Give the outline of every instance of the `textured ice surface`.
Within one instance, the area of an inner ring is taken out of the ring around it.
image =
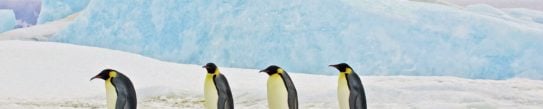
[[[64,18],[76,12],[78,12],[85,8],[89,2],[89,0],[42,0],[41,12],[38,18],[38,23],[41,24],[51,21]]]
[[[3,32],[13,29],[15,27],[16,21],[15,16],[12,10],[2,9],[0,9],[0,33]]]
[[[71,26],[54,37],[55,41],[108,48],[132,52],[167,61],[191,64],[203,64],[209,62],[214,62],[226,67],[263,68],[271,64],[276,64],[282,66],[289,71],[317,74],[333,74],[338,73],[327,65],[342,62],[347,62],[363,75],[417,75],[426,76],[430,75],[488,79],[504,79],[514,77],[524,77],[538,79],[543,79],[543,39],[543,30],[540,23],[530,22],[518,22],[516,17],[498,17],[463,9],[434,4],[396,0],[344,0],[340,1],[332,0],[309,1],[271,0],[250,1],[242,0],[218,1],[192,1],[174,0],[160,1],[138,0],[124,0],[104,1],[99,0],[90,2],[89,6]],[[490,10],[491,15],[494,11]]]

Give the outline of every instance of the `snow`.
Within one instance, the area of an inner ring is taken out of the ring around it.
[[[42,24],[48,22],[64,18],[66,17],[82,10],[87,6],[90,0],[42,0],[41,3],[41,11],[38,18],[38,24]]]
[[[543,28],[539,22],[520,22],[515,18],[500,18],[449,6],[401,0],[328,0],[304,2],[284,0],[246,1],[242,0],[226,1],[165,1],[131,0],[107,1],[96,0],[90,2],[88,7],[72,25],[53,37],[53,41],[107,48],[135,53],[165,61],[190,64],[203,64],[211,61],[226,67],[249,68],[261,68],[271,64],[278,64],[296,72],[333,75],[325,66],[331,63],[348,62],[370,75],[408,75],[431,76],[451,76],[484,79],[505,79],[517,77],[543,79],[543,66],[539,62],[543,61],[543,44]]]
[[[0,9],[0,33],[10,30],[14,28],[16,23],[15,15],[12,10],[2,9]]]
[[[180,64],[161,61],[136,54],[114,50],[50,42],[18,41],[0,41],[0,81],[0,108],[11,109],[26,109],[30,108],[49,109],[67,108],[74,109],[105,108],[105,95],[104,82],[100,80],[89,81],[90,78],[106,68],[113,68],[127,75],[134,82],[138,97],[139,108],[148,109],[203,108],[203,82],[205,75],[205,70],[200,65]],[[408,108],[427,109],[445,108],[450,109],[478,109],[482,108],[495,109],[537,109],[543,106],[543,81],[517,78],[505,80],[476,80],[442,76],[438,77],[402,76],[369,76],[358,67],[353,68],[361,75],[366,89],[369,107],[380,109],[404,109]],[[219,64],[220,70],[226,75],[232,88],[236,108],[245,109],[258,109],[267,108],[265,84],[267,78],[266,74],[258,73],[258,69],[244,69],[223,67]],[[315,75],[289,72],[298,91],[301,109],[319,108],[337,108],[336,88],[337,76]],[[337,73],[332,67],[329,73]]]

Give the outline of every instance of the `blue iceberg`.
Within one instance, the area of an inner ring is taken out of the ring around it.
[[[0,33],[3,32],[10,30],[14,28],[16,24],[16,20],[15,15],[13,11],[13,10],[4,9],[0,9]]]
[[[80,11],[84,9],[88,4],[90,0],[42,0],[42,2],[40,14],[38,18],[38,23],[41,24],[59,19],[61,19]]]
[[[451,76],[482,79],[506,79],[516,77],[543,79],[543,29],[540,23],[521,23],[485,14],[443,5],[397,0],[320,0],[316,1],[266,0],[253,1],[247,0],[206,1],[168,0],[116,0],[108,1],[96,0],[90,2],[89,6],[74,23],[54,37],[53,41],[108,48],[136,53],[166,61],[190,64],[202,64],[215,61],[219,66],[260,69],[272,64],[276,64],[291,72],[332,75],[338,74],[334,69],[327,67],[327,65],[343,62],[349,63],[360,75],[406,75],[429,76]]]

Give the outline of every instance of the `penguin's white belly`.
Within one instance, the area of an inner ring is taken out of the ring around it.
[[[272,74],[268,79],[267,89],[268,103],[270,109],[288,109],[288,93],[286,89],[285,85],[280,75],[278,74]]]
[[[205,101],[205,105],[207,109],[217,109],[218,95],[218,93],[213,79],[213,75],[209,74],[207,74],[205,81],[204,91]]]
[[[338,93],[338,97],[339,105],[340,109],[349,109],[349,97],[350,91],[348,87],[347,78],[346,79],[345,74],[339,74],[338,83],[338,90],[337,88]]]
[[[110,79],[106,80],[105,84],[106,88],[107,104],[108,109],[115,109],[116,104],[117,96],[116,88],[113,85],[111,81],[111,77]]]

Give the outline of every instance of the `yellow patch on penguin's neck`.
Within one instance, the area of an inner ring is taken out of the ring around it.
[[[277,73],[281,74],[284,73],[284,70],[280,68],[278,70],[277,68]]]
[[[352,69],[350,68],[346,68],[345,72],[340,72],[342,73],[351,74],[352,73]]]
[[[216,68],[213,74],[216,75],[218,75],[220,72],[218,68]]]
[[[112,77],[117,77],[117,72],[113,71],[109,72],[110,79]]]

